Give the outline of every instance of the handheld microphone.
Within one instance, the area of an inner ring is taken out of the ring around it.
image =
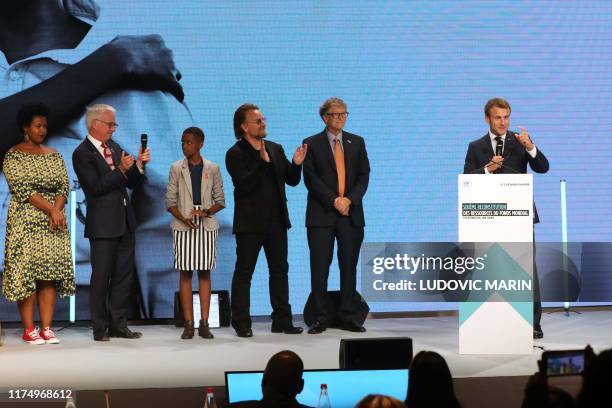
[[[503,152],[504,140],[500,138],[500,139],[496,146],[496,156],[502,156]],[[144,136],[146,136],[145,134]]]
[[[478,168],[467,171],[464,171],[464,174],[479,174],[484,173],[484,168],[488,166],[489,162],[483,166]],[[501,169],[499,170],[504,169],[509,170],[510,173],[519,174],[525,174],[525,173],[507,165],[501,163]]]
[[[148,135],[144,133],[142,134],[141,135],[141,149],[143,153],[144,153],[147,147],[148,139]],[[143,170],[146,165],[147,164],[143,162],[142,164],[143,168]]]

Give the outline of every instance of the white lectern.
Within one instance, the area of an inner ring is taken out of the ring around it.
[[[475,251],[480,254],[485,253],[495,245],[498,252],[502,251],[514,260],[526,272],[531,276],[533,271],[533,256],[531,245],[509,245],[504,243],[533,243],[533,178],[531,174],[461,174],[458,179],[458,238],[461,243],[473,242]],[[506,301],[497,293],[492,293],[487,302],[462,302],[459,307],[459,353],[464,354],[531,354],[533,350],[533,302],[518,302]],[[519,254],[517,248],[524,248],[528,246],[530,250]]]

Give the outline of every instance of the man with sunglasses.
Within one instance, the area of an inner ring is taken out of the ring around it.
[[[289,303],[288,274],[288,251],[287,230],[291,227],[286,201],[285,184],[296,186],[301,180],[301,166],[306,154],[306,146],[299,146],[294,153],[292,162],[288,161],[281,145],[270,141],[264,141],[267,133],[265,119],[257,106],[252,104],[243,104],[235,111],[233,124],[235,136],[238,141],[226,152],[226,167],[232,179],[234,187],[234,209],[233,230],[236,240],[236,265],[232,280],[231,302],[232,314],[232,325],[239,337],[252,337],[250,310],[250,289],[252,277],[260,250],[263,246],[269,270],[270,299],[272,306],[272,333],[298,334],[302,332],[302,327],[293,327],[291,307]]]
[[[322,332],[334,322],[327,307],[327,285],[329,270],[333,257],[334,243],[338,243],[338,261],[340,272],[340,301],[337,316],[341,329],[356,332],[366,331],[357,315],[361,300],[356,290],[356,269],[361,245],[363,241],[365,221],[362,201],[368,187],[370,167],[363,137],[343,131],[348,115],[346,102],[338,98],[330,98],[319,108],[319,113],[326,126],[323,131],[304,140],[309,149],[304,164],[304,181],[308,191],[306,218],[307,236],[310,253],[311,281],[312,298],[314,306],[314,322],[310,325],[308,333],[317,334]]]

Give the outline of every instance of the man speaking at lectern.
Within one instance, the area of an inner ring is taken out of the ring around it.
[[[501,98],[493,98],[486,103],[484,108],[485,118],[490,128],[489,132],[482,137],[473,141],[469,144],[464,166],[464,174],[508,174],[527,173],[527,163],[535,173],[546,173],[549,169],[549,162],[540,149],[536,147],[525,129],[521,127],[521,133],[516,133],[508,130],[510,122],[511,107],[507,101]],[[540,323],[542,311],[540,297],[539,283],[535,261],[535,245],[533,255],[534,261],[533,272],[534,292],[534,339],[543,338],[543,332]],[[539,223],[537,211],[534,204],[533,223]]]

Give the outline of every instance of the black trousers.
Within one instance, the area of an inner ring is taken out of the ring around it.
[[[364,237],[364,227],[354,227],[348,217],[338,215],[335,225],[330,227],[307,227],[307,233],[308,243],[310,251],[311,287],[314,304],[315,319],[325,325],[330,325],[328,312],[325,308],[325,300],[327,295],[329,270],[333,258],[334,242],[338,243],[337,256],[340,272],[340,285],[341,299],[338,311],[338,318],[343,321],[354,321],[356,312],[354,300],[356,293],[356,269],[359,257],[360,248]]]
[[[135,275],[134,270],[134,255],[135,239],[134,232],[128,231],[120,237],[111,239],[90,239],[92,273],[90,281],[90,311],[94,332],[98,332],[110,326],[118,328],[127,327],[127,313],[129,309],[129,298],[134,282]]]
[[[250,294],[251,282],[260,250],[263,246],[269,270],[269,294],[273,311],[271,316],[273,321],[273,327],[281,329],[292,325],[292,314],[289,302],[288,271],[288,252],[287,229],[283,222],[276,220],[270,224],[267,233],[236,233],[236,265],[232,280],[231,300],[232,318],[232,326],[237,330],[251,328],[250,303]]]
[[[542,313],[541,299],[540,290],[539,278],[537,270],[536,261],[536,251],[535,236],[534,234],[533,247],[533,278],[532,278],[534,286],[533,287],[533,306],[534,316],[533,325],[534,329],[541,329],[540,325]]]

